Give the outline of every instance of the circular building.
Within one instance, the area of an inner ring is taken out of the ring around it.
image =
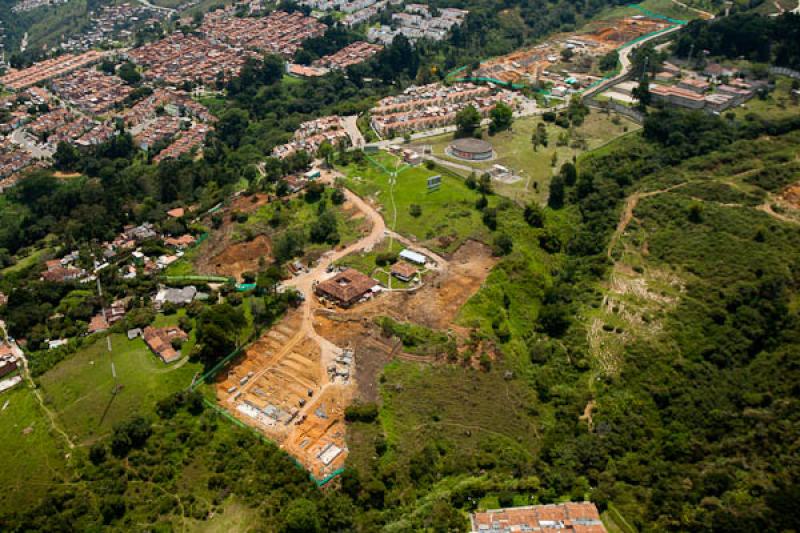
[[[448,149],[449,154],[460,159],[474,161],[487,160],[493,158],[493,148],[491,144],[483,140],[472,138],[463,138],[454,140],[449,146]]]

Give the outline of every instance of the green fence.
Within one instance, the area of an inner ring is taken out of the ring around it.
[[[674,25],[673,26],[643,35],[625,43],[618,48],[617,51],[633,46],[642,41],[663,33],[669,32],[676,26],[686,25],[688,21],[668,17],[653,12],[636,4],[629,4],[627,7],[638,10],[649,17],[666,21]],[[467,66],[462,66],[450,72],[446,77],[447,80],[453,82],[493,83],[516,90],[524,89],[529,86],[523,83],[511,83],[499,80],[489,77],[482,77],[464,76],[456,77],[460,73],[467,69]],[[619,64],[612,73],[593,83],[581,91],[582,92],[589,90],[619,75]],[[536,92],[547,96],[551,93],[545,89],[537,89]]]
[[[368,161],[375,166],[387,174],[391,175],[395,174],[399,174],[412,167],[409,165],[405,164],[401,167],[400,167],[395,170],[390,170],[369,156],[365,156]]]
[[[165,280],[168,282],[182,282],[186,281],[199,282],[226,283],[235,283],[235,278],[230,277],[207,275],[185,275],[181,276],[165,276]]]
[[[194,380],[188,389],[192,391],[196,390],[200,384],[206,382],[215,375],[234,358],[242,353],[243,350],[254,340],[260,336],[262,330],[256,329],[244,343],[225,357],[210,370]],[[251,431],[263,441],[277,446],[277,444],[255,428],[246,424],[212,401],[204,396],[203,399],[204,403],[227,420],[244,429]],[[307,472],[310,478],[318,487],[322,487],[341,474],[345,468],[338,469],[322,479],[318,479],[305,469],[305,467],[294,457],[288,454],[297,467]]]

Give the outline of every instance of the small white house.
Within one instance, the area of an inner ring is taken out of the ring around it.
[[[408,249],[405,249],[400,252],[399,257],[413,263],[423,266],[426,264],[427,260],[426,256]]]

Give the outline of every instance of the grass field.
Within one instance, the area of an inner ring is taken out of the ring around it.
[[[433,154],[442,159],[473,167],[478,174],[487,171],[496,163],[508,167],[524,179],[513,184],[505,184],[495,181],[495,189],[501,194],[517,200],[545,202],[547,198],[549,182],[552,175],[564,163],[588,150],[593,150],[628,132],[634,131],[640,128],[637,124],[625,118],[593,111],[586,118],[584,124],[571,131],[546,122],[549,143],[547,147],[540,147],[535,152],[531,143],[531,137],[541,119],[537,117],[526,117],[515,121],[511,132],[503,132],[492,137],[484,136],[493,146],[497,155],[496,159],[487,162],[469,163],[445,154],[445,150],[454,138],[449,134],[430,138],[415,144],[432,146]],[[559,137],[565,134],[569,136],[569,145],[557,146]],[[556,166],[552,167],[553,153],[556,153]]]
[[[58,436],[51,433],[49,421],[38,405],[33,392],[24,385],[19,385],[15,388],[0,395],[0,462],[3,466],[2,477],[3,496],[0,500],[0,515],[19,508],[25,508],[46,494],[50,486],[63,480],[66,471],[65,446]]]
[[[234,231],[234,240],[241,240],[246,233],[259,234],[267,234],[273,237],[284,231],[291,230],[300,230],[307,234],[310,227],[318,218],[319,203],[308,203],[301,197],[291,199],[287,204],[275,202],[262,206],[248,218],[247,222],[237,225]],[[359,228],[362,219],[354,218],[340,206],[334,205],[330,200],[331,188],[325,194],[326,208],[333,212],[337,220],[337,229],[340,239],[339,243],[344,245],[355,241],[359,236]],[[307,242],[305,249],[307,253],[319,254],[330,249],[330,245]],[[278,231],[271,229],[270,221],[279,209],[283,223]]]
[[[640,7],[656,14],[679,20],[691,20],[700,18],[700,14],[693,10],[684,8],[670,0],[645,0],[636,4]],[[642,15],[643,12],[635,8],[625,5],[614,8],[610,8],[602,12],[595,20],[602,20],[617,19],[628,16]],[[685,3],[690,7],[705,10],[709,10],[708,2],[695,0],[687,0]]]
[[[742,118],[751,113],[755,114],[767,119],[779,119],[800,113],[800,105],[791,99],[791,90],[792,80],[787,77],[777,77],[775,89],[767,98],[763,100],[756,96],[734,110],[737,117]]]
[[[33,251],[26,256],[18,260],[16,264],[10,266],[4,269],[0,270],[0,276],[4,276],[23,271],[24,270],[37,264],[50,250],[47,248],[37,250]]]
[[[98,437],[109,433],[116,423],[136,415],[151,412],[156,402],[169,394],[188,386],[194,374],[200,370],[200,365],[193,363],[177,363],[169,367],[154,356],[139,337],[130,342],[125,335],[113,334],[111,338],[113,349],[113,357],[108,355],[105,339],[101,339],[62,362],[39,379],[46,402],[58,416],[68,434],[79,444],[88,444]],[[112,397],[115,382],[111,368],[112,358],[116,370],[117,380],[122,389]]]
[[[457,366],[442,366],[438,367],[395,361],[385,368],[382,389],[383,404],[380,416],[390,450],[383,460],[392,461],[401,457],[406,459],[428,443],[434,443],[449,453],[451,461],[481,461],[482,449],[492,449],[493,456],[507,465],[522,464],[532,460],[539,438],[532,407],[537,403],[531,390],[523,382],[504,380],[501,372],[482,372]],[[503,397],[504,409],[497,409],[497,396]]]
[[[446,253],[454,251],[467,239],[486,240],[488,235],[474,206],[479,194],[466,186],[461,178],[441,168],[430,170],[422,166],[409,168],[400,172],[394,182],[392,176],[371,163],[366,162],[360,165],[352,164],[340,169],[347,177],[347,186],[363,197],[373,197],[382,205],[387,227],[411,238],[424,242],[429,248]],[[388,154],[376,154],[378,163],[390,169],[395,169],[395,157]],[[427,178],[437,174],[442,176],[441,188],[437,191],[427,191]],[[411,216],[410,207],[413,203],[421,207],[421,215],[417,217]]]

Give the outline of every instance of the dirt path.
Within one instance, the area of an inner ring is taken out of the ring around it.
[[[777,212],[773,210],[771,204],[767,202],[761,205],[757,206],[756,210],[757,209],[783,222],[790,223],[796,225],[800,224],[800,221],[797,220]]]
[[[628,197],[616,229],[609,243],[607,250],[607,257],[613,261],[612,253],[617,244],[633,218],[633,213],[638,204],[641,199],[672,191],[677,188],[685,185],[690,182],[684,182],[666,188],[652,191],[642,192],[637,191]]]
[[[671,0],[674,4],[694,12],[699,14],[703,19],[708,20],[714,19],[715,15],[709,12],[701,10],[697,8],[692,7],[678,0]]]
[[[21,372],[25,380],[29,385],[40,407],[49,420],[52,429],[62,436],[70,449],[74,449],[75,445],[66,432],[61,427],[58,422],[55,414],[47,407],[39,390],[32,378],[30,373],[27,359],[21,349],[14,343],[8,342],[14,354],[22,361],[22,368]],[[7,333],[4,322],[0,321],[0,330],[3,339],[8,339]]]

